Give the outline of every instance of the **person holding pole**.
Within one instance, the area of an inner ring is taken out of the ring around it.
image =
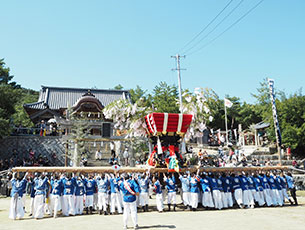
[[[138,229],[137,218],[137,213],[136,196],[139,196],[139,187],[135,180],[131,178],[129,174],[126,174],[123,179],[123,181],[120,181],[119,184],[121,190],[123,194],[123,205],[124,209],[123,216],[123,228],[127,230],[127,227],[128,217],[131,216],[132,221],[134,225],[134,229]]]
[[[14,220],[17,218],[23,218],[24,214],[23,204],[22,200],[23,192],[23,188],[26,183],[27,183],[26,178],[28,174],[26,173],[24,177],[23,178],[19,177],[17,179],[16,173],[14,173],[11,182],[12,182],[11,199],[10,207],[9,218]]]

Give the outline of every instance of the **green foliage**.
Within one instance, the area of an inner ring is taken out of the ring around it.
[[[120,84],[117,85],[113,88],[116,90],[122,90],[123,88],[124,87]]]
[[[38,100],[39,93],[36,91],[28,89],[20,88],[21,89],[16,89],[16,95],[17,93],[19,99],[18,100],[14,107],[15,108],[15,112],[12,116],[13,122],[16,126],[22,125],[24,127],[33,127],[34,125],[30,119],[28,115],[25,110],[24,111],[23,105],[29,103],[37,102]]]
[[[129,91],[131,96],[131,101],[133,104],[141,101],[141,103],[140,105],[144,107],[151,107],[151,104],[152,98],[150,94],[147,95],[147,90],[143,90],[138,84],[135,89],[132,89]]]
[[[178,92],[177,87],[173,85],[169,85],[165,82],[160,82],[153,90],[152,103],[156,112],[178,113],[179,113],[178,98]]]
[[[0,130],[0,137],[2,137],[9,134],[10,132],[10,127],[9,125],[11,120],[11,116],[15,113],[15,110],[14,105],[17,103],[18,99],[18,94],[15,93],[15,89],[11,85],[1,84],[0,87],[0,123],[1,121]]]
[[[297,150],[301,153],[301,150],[305,150],[305,96],[299,94],[295,94],[277,104],[278,110],[280,126],[282,131],[282,141],[285,146],[291,146],[291,148]]]
[[[10,72],[10,68],[6,67],[5,68],[5,64],[4,59],[0,59],[0,84],[1,84],[9,85],[15,88],[20,88],[20,85],[16,84],[16,82],[13,82],[11,81],[13,77],[14,76],[10,75],[9,70]]]
[[[0,59],[0,123],[0,137],[2,137],[9,134],[11,130],[11,126],[14,125],[18,126],[21,125],[25,127],[32,127],[33,124],[26,113],[23,107],[23,103],[29,103],[36,102],[38,98],[38,92],[28,89],[21,88],[21,86],[12,81],[13,77],[9,72],[11,70],[5,66],[3,59]]]

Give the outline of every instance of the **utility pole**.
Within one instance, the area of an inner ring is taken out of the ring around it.
[[[185,54],[184,56],[180,56],[179,54],[174,55],[176,56],[171,56],[171,58],[175,58],[176,59],[177,67],[176,69],[171,69],[177,71],[178,75],[178,83],[179,97],[179,101],[180,105],[179,108],[181,114],[182,112],[182,96],[181,79],[181,75],[180,71],[183,70],[187,70],[185,69],[181,69],[180,66],[180,58],[185,58]]]

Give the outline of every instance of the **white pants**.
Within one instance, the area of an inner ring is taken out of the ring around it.
[[[33,216],[38,219],[41,218],[43,218],[44,214],[44,208],[45,200],[44,195],[40,194],[42,195],[35,195],[34,202],[34,211]]]
[[[244,190],[243,193],[243,204],[248,206],[252,206],[254,205],[254,201],[251,190]]]
[[[283,206],[283,198],[282,191],[277,189],[273,189],[274,198],[276,201],[277,205],[282,206]]]
[[[139,205],[143,207],[143,206],[148,205],[149,198],[148,193],[140,193],[139,198]]]
[[[10,209],[9,216],[10,219],[23,218],[24,216],[24,212],[22,198],[17,195],[19,194],[17,194],[13,197],[11,197]]]
[[[53,216],[56,217],[58,212],[61,208],[61,196],[52,194],[50,194],[50,196],[51,208],[50,213],[52,214],[53,212]]]
[[[71,215],[75,215],[75,206],[74,199],[73,195],[63,195],[62,202],[62,212],[64,216],[68,216],[69,214]]]
[[[281,190],[282,192],[283,202],[285,202],[285,197],[287,200],[291,200],[290,199],[287,193],[287,189],[286,188]]]
[[[128,217],[131,216],[132,221],[135,228],[137,225],[137,210],[136,201],[132,202],[123,202],[124,209],[123,216],[123,221],[124,227],[128,228],[127,227]]]
[[[205,191],[207,192],[203,192],[202,195],[202,204],[204,207],[208,207],[213,208],[214,206],[213,199],[212,195],[210,191]]]
[[[277,198],[276,195],[277,197],[276,192],[278,190],[275,189],[270,189],[270,194],[273,205],[279,205],[277,199]]]
[[[223,208],[223,205],[221,193],[219,190],[213,190],[213,196],[215,207],[215,208],[220,210],[221,209]]]
[[[82,195],[78,195],[80,196],[75,196],[75,214],[77,215],[81,215],[83,214],[84,204],[84,196]]]
[[[158,192],[156,195],[156,201],[157,209],[159,212],[163,211],[163,194],[161,193],[159,194]]]
[[[176,204],[176,192],[169,192],[168,195],[168,204]]]
[[[237,189],[234,191],[234,197],[238,205],[242,205],[243,203],[243,193],[241,188]]]
[[[94,195],[86,195],[85,203],[85,207],[88,208],[89,207],[93,207],[94,197]]]
[[[30,202],[30,214],[33,214],[34,210],[34,197],[31,197]]]
[[[232,207],[233,207],[233,202],[232,193],[230,192],[226,192],[224,193],[223,194],[223,203],[225,208]]]
[[[121,204],[119,199],[120,199],[119,195],[121,194],[118,193],[111,193],[111,197],[110,212],[113,213],[115,212],[115,207],[116,209],[117,207],[118,213],[122,213],[122,209]]]
[[[93,208],[96,209],[97,209],[98,199],[98,193],[94,193],[93,198]]]
[[[185,206],[189,206],[190,204],[190,192],[183,192],[182,195],[183,203]]]
[[[192,208],[197,208],[198,206],[198,193],[195,193],[191,192],[190,195],[190,204]]]
[[[267,206],[271,206],[273,203],[270,192],[270,189],[264,189],[263,191],[265,200],[267,204]]]
[[[253,189],[251,191],[254,198],[257,203],[258,201],[258,205],[260,206],[263,206],[265,204],[263,191],[257,191]]]
[[[98,195],[98,204],[99,210],[107,211],[108,199],[108,195],[107,193],[103,193],[99,192]]]
[[[22,197],[22,202],[23,208],[25,208],[26,198],[26,194],[24,193]]]

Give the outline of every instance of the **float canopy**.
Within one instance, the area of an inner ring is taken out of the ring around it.
[[[157,136],[162,134],[165,135],[167,134],[170,135],[175,133],[181,136],[183,136],[187,131],[189,127],[193,117],[193,115],[189,114],[185,114],[163,113],[152,113],[145,116],[145,119],[148,131],[150,135]]]

